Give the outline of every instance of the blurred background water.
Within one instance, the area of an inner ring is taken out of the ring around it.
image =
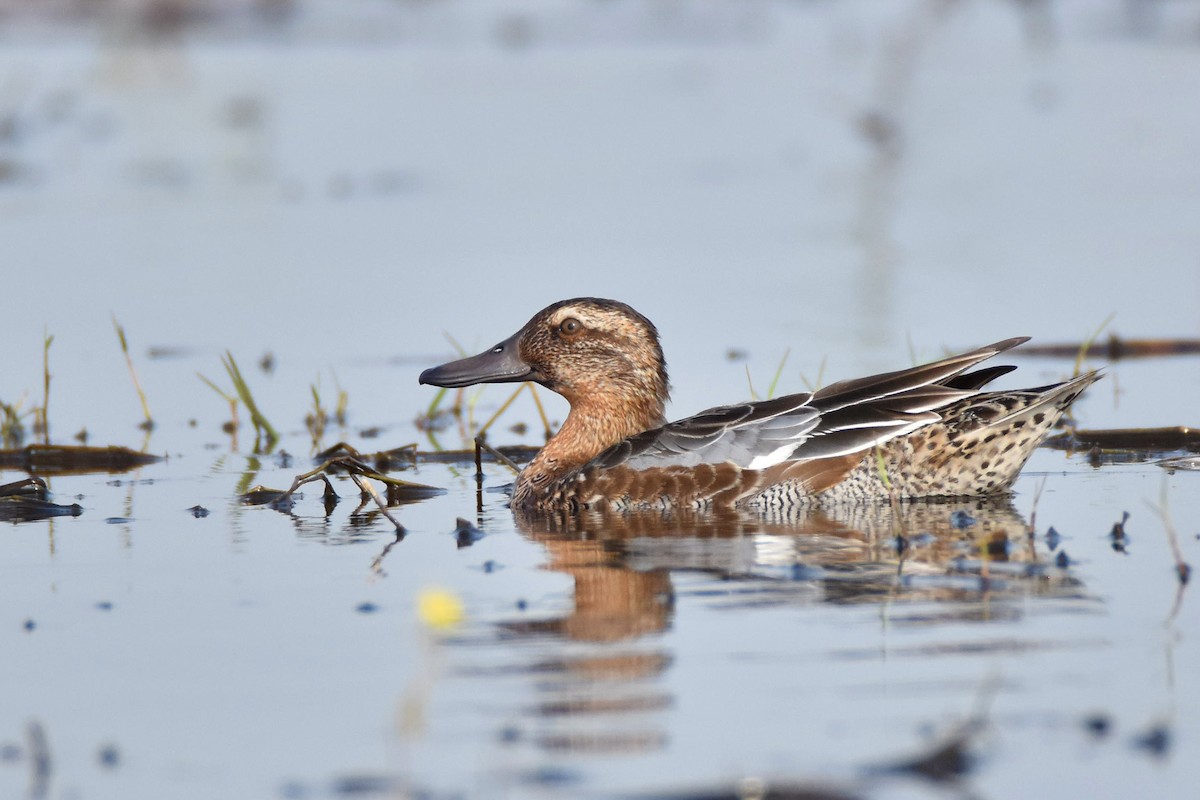
[[[415,588],[438,580],[465,591],[472,613],[488,618],[520,596],[547,596],[556,611],[575,603],[535,537],[517,537],[501,495],[489,495],[481,521],[508,531],[459,557],[430,535],[409,537],[390,579],[365,581],[361,549],[313,547],[318,541],[383,547],[387,525],[333,526],[312,507],[300,521],[241,509],[233,500],[251,475],[285,487],[312,449],[302,426],[315,383],[327,398],[346,390],[350,424],[336,434],[367,450],[425,439],[411,424],[433,397],[416,374],[455,352],[445,333],[473,352],[506,337],[549,301],[586,294],[624,299],[658,323],[672,372],[675,417],[748,395],[747,372],[761,393],[787,353],[779,391],[898,366],[1013,335],[1076,343],[1100,330],[1130,337],[1197,337],[1200,320],[1200,6],[1189,2],[1094,2],[601,0],[557,3],[252,0],[0,1],[0,401],[40,404],[44,337],[50,345],[52,439],[144,447],[173,460],[116,487],[108,475],[57,479],[60,501],[84,495],[85,516],[6,531],[3,598],[10,663],[0,700],[0,739],[19,736],[21,720],[44,719],[52,737],[76,736],[81,752],[114,735],[130,758],[120,785],[69,772],[51,796],[238,796],[317,792],[315,781],[354,767],[417,774],[486,796],[523,796],[530,784],[488,778],[514,755],[481,744],[511,723],[476,713],[509,684],[471,681],[430,726],[391,724],[398,688],[335,690],[372,657],[371,615],[351,612],[364,598],[389,608],[390,641],[376,654],[407,688],[436,683],[444,657],[411,622]],[[771,651],[767,633],[798,623],[795,604],[755,613],[752,624],[697,600],[632,649],[671,689],[660,760],[619,759],[567,774],[565,790],[612,788],[586,770],[621,774],[624,787],[685,778],[697,762],[731,775],[762,764],[795,774],[768,725],[725,758],[699,731],[767,717],[808,668],[838,672],[828,649]],[[1078,458],[1039,452],[1029,480],[1068,473],[1072,481],[1048,484],[1042,513],[1094,532],[1089,601],[1106,607],[1062,670],[1033,656],[1007,672],[1028,703],[1018,733],[1047,698],[1029,687],[1043,668],[1063,692],[1085,674],[1079,708],[1122,699],[1087,661],[1116,652],[1115,671],[1161,664],[1158,632],[1174,589],[1164,548],[1135,573],[1100,562],[1111,522],[1159,495],[1161,469],[1145,464],[1092,471]],[[952,677],[949,696],[922,688],[918,658],[899,701],[874,675],[832,679],[836,698],[881,690],[882,726],[874,731],[870,703],[816,713],[845,757],[817,748],[799,772],[847,774],[887,739],[907,743],[916,721],[965,712],[992,667],[987,658]],[[1117,362],[1078,408],[1085,428],[1195,424],[1200,372],[1195,359]],[[297,462],[255,457],[220,431],[229,407],[195,373],[221,382],[224,350],[235,353]],[[418,478],[453,492],[402,514],[411,531],[441,534],[474,508],[469,473],[424,466]],[[1147,787],[1168,798],[1197,779],[1180,757],[1153,776],[1119,758],[1090,793]],[[848,623],[849,649],[876,647],[870,609],[803,616],[807,636],[833,636]],[[105,633],[76,615],[108,596],[133,592],[136,624]],[[1016,634],[1056,642],[1081,608],[1027,608]],[[1012,796],[1024,775],[1050,780],[1033,746],[986,777],[996,796]],[[73,595],[56,646],[34,651],[19,624]],[[158,427],[147,436],[112,326],[124,326]],[[97,693],[133,698],[136,714],[113,698],[90,716],[122,723],[75,725],[67,697],[87,707]],[[1019,359],[1027,386],[1062,377],[1070,362]],[[697,710],[693,698],[758,680],[763,688],[732,693],[726,710]],[[218,509],[201,539],[179,512],[197,502]],[[660,541],[638,573],[699,558],[694,542],[661,563]],[[1173,501],[1195,512],[1195,490],[1184,473],[1170,479]],[[1134,693],[1125,719],[1147,725],[1146,695]],[[483,589],[474,583],[489,558],[507,564]],[[496,432],[501,443],[540,441],[536,424],[526,433]],[[204,754],[193,760],[157,752],[164,729],[174,732],[170,752]],[[474,651],[491,667],[506,653],[503,645]],[[741,646],[768,664],[748,669],[734,654]],[[1033,734],[1050,740],[1066,723],[1057,717]],[[480,400],[482,416],[505,395],[493,387]],[[1033,483],[1022,481],[1019,510],[1028,514]],[[1194,706],[1182,740],[1195,747]],[[551,417],[562,419],[566,404],[547,397]],[[1068,769],[1063,785],[1078,790],[1080,769]],[[541,751],[521,768],[549,769]],[[230,696],[213,692],[255,674]]]

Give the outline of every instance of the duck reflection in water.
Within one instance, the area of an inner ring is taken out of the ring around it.
[[[514,510],[520,532],[545,546],[548,556],[547,568],[569,574],[575,581],[575,607],[565,618],[533,624],[538,630],[588,642],[632,639],[665,630],[671,624],[676,598],[671,573],[694,572],[686,591],[700,593],[716,602],[758,604],[864,603],[885,601],[946,601],[946,616],[978,620],[1019,613],[1019,604],[1007,611],[992,603],[983,611],[979,602],[1030,595],[1077,596],[1082,588],[1067,572],[1054,566],[1052,554],[1039,550],[1027,524],[1008,498],[986,498],[966,501],[852,505],[811,508],[773,522],[759,514],[732,509],[715,512],[642,512],[590,510],[563,515]]]

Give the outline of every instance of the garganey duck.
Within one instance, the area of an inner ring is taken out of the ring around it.
[[[514,508],[545,511],[587,508],[717,508],[733,506],[768,509],[875,499],[989,496],[1008,492],[1024,463],[1067,408],[1100,374],[1091,371],[1061,383],[1014,391],[982,391],[982,387],[1016,367],[994,366],[967,372],[976,365],[1027,340],[1027,336],[1012,338],[913,368],[834,383],[816,391],[717,407],[669,424],[663,414],[670,387],[656,327],[624,302],[581,297],[552,304],[533,316],[518,332],[483,353],[423,371],[419,383],[453,388],[483,383],[534,381],[566,398],[571,408],[563,425],[518,475],[512,494]]]

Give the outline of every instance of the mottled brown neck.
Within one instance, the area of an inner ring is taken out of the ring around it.
[[[523,506],[537,503],[549,492],[558,480],[583,466],[609,447],[631,436],[665,423],[663,402],[656,398],[649,403],[645,397],[636,401],[611,396],[601,399],[576,401],[563,424],[546,445],[522,471],[517,480],[513,497],[514,504]]]

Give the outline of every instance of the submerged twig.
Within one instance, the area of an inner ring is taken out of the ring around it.
[[[330,458],[314,469],[296,476],[288,490],[280,491],[257,487],[242,495],[242,502],[250,504],[269,504],[275,508],[289,507],[295,493],[302,485],[319,480],[325,482],[327,513],[338,500],[326,473],[334,467],[344,469],[360,490],[363,497],[374,500],[383,514],[402,535],[405,531],[404,526],[389,513],[388,506],[371,485],[361,479],[365,478],[379,481],[388,486],[388,496],[390,501],[418,499],[445,491],[438,488],[409,482],[388,476],[366,465],[352,448],[345,446],[344,451],[349,454]]]
[[[481,472],[481,464],[480,451],[485,450],[500,462],[518,474],[521,472],[521,468],[505,455],[501,452],[488,444],[482,438],[477,436],[475,439],[477,469]]]

